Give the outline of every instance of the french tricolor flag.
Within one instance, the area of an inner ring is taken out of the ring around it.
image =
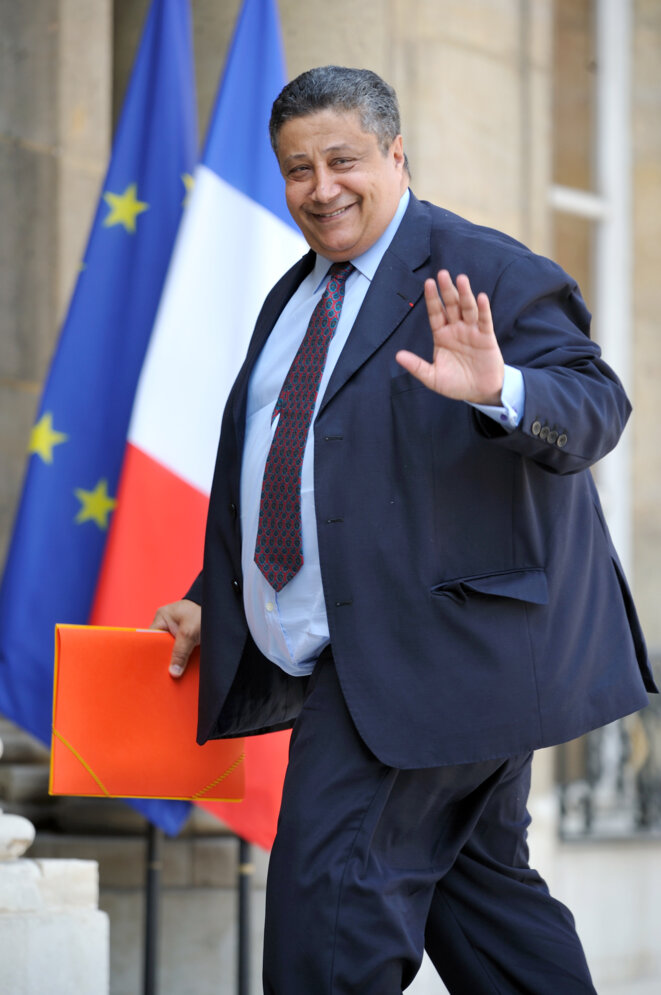
[[[177,240],[135,398],[117,501],[91,620],[93,624],[145,626],[159,605],[180,598],[201,568],[206,514],[224,403],[243,359],[259,308],[270,287],[307,248],[286,210],[283,182],[267,137],[271,103],[285,82],[284,62],[275,0],[245,0],[237,23],[211,121],[206,144]],[[246,793],[243,803],[203,803],[242,837],[269,849],[274,838],[288,748],[288,732],[246,740]]]

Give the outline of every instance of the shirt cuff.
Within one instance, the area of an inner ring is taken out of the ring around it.
[[[511,431],[519,425],[523,414],[525,401],[525,388],[522,372],[517,368],[505,365],[503,385],[501,393],[501,406],[472,404],[472,406],[497,422],[506,430]]]

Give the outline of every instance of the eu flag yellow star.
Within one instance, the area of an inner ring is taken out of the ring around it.
[[[68,440],[68,436],[62,432],[56,431],[53,427],[53,417],[51,412],[46,412],[32,428],[28,448],[28,453],[38,455],[45,464],[53,464],[53,447]]]
[[[110,207],[110,211],[102,223],[106,227],[114,226],[118,224],[122,224],[127,232],[132,233],[136,232],[136,217],[150,207],[147,203],[137,200],[137,184],[133,183],[129,185],[122,194],[117,194],[107,191],[103,193],[103,198]]]
[[[76,525],[88,521],[93,521],[101,529],[105,531],[108,527],[108,516],[117,504],[116,500],[110,497],[107,490],[107,480],[101,479],[93,491],[87,491],[83,489],[75,489],[75,497],[81,502],[81,507],[75,518]]]
[[[185,195],[182,204],[184,208],[188,206],[190,195],[194,187],[195,181],[194,176],[188,173],[183,173],[181,177],[185,190]]]

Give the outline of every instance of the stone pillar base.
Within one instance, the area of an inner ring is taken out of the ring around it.
[[[20,995],[71,995],[78,992],[87,995],[107,995],[109,988],[109,928],[106,914],[98,910],[98,867],[94,861],[20,859],[0,862],[0,991]]]

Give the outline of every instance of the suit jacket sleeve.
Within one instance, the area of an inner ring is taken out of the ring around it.
[[[632,409],[621,383],[609,366],[601,359],[599,347],[589,339],[590,316],[575,283],[555,264],[540,257],[516,258],[503,272],[496,285],[491,300],[495,329],[506,362],[522,370],[525,387],[525,408],[518,428],[508,434],[493,420],[478,412],[474,414],[480,431],[501,445],[514,450],[554,473],[569,474],[585,470],[615,447]]]
[[[190,600],[200,605],[202,604],[202,592],[203,572],[201,571],[188,590],[183,596],[184,599]]]

